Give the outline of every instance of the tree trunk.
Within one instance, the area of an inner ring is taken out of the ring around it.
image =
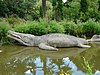
[[[42,0],[42,5],[43,13],[43,17],[46,17],[46,0]]]

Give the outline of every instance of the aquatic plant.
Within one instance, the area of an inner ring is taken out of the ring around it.
[[[59,75],[72,75],[68,72],[70,71],[64,72],[62,69],[61,72]]]
[[[79,70],[73,71],[68,71],[66,72],[62,70],[61,71],[59,75],[75,75],[77,74],[80,75],[78,74],[82,75],[80,74],[85,75],[100,75],[100,71],[98,70],[97,69],[94,73],[93,70],[93,65],[90,65],[88,61],[83,57],[83,61],[84,65],[83,66],[85,69],[87,73],[85,73]]]
[[[94,75],[93,72],[92,68],[94,67],[92,65],[91,67],[89,63],[83,56],[84,66],[85,70],[86,69],[88,75]]]

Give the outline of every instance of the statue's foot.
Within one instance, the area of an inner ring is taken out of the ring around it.
[[[80,44],[77,46],[84,48],[90,48],[92,46]]]

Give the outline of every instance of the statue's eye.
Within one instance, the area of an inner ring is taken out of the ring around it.
[[[21,39],[25,42],[29,42],[30,40],[28,36],[25,36]]]

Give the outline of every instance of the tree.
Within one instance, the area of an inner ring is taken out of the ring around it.
[[[61,0],[53,0],[52,3],[53,8],[54,12],[54,20],[55,18],[58,22],[59,21],[63,19],[62,7],[63,9],[63,1]]]
[[[46,19],[51,20],[52,19],[52,16],[54,11],[53,11],[53,6],[52,6],[52,3],[50,1],[46,0],[46,12],[45,13],[47,13],[45,14],[46,16],[45,16]],[[43,18],[44,16],[43,14],[42,0],[40,0],[36,2],[35,8],[36,8],[36,11],[39,16],[39,17]],[[47,14],[47,15],[46,14]]]
[[[27,19],[32,18],[33,19],[34,18],[34,14],[37,14],[35,12],[35,8],[34,7],[35,1],[31,0],[4,0],[0,1],[0,17],[9,17],[13,15],[15,15],[21,18],[23,18],[27,20]]]
[[[80,4],[80,0],[68,0],[66,1],[68,2],[64,3],[63,10],[63,18],[67,20],[71,20],[76,22],[79,17]]]
[[[46,17],[46,0],[42,0],[42,5],[43,13],[43,17]]]
[[[96,19],[97,16],[99,16],[98,13],[99,5],[98,0],[87,0],[88,5],[88,9],[87,14],[89,17],[89,18],[94,19]]]

